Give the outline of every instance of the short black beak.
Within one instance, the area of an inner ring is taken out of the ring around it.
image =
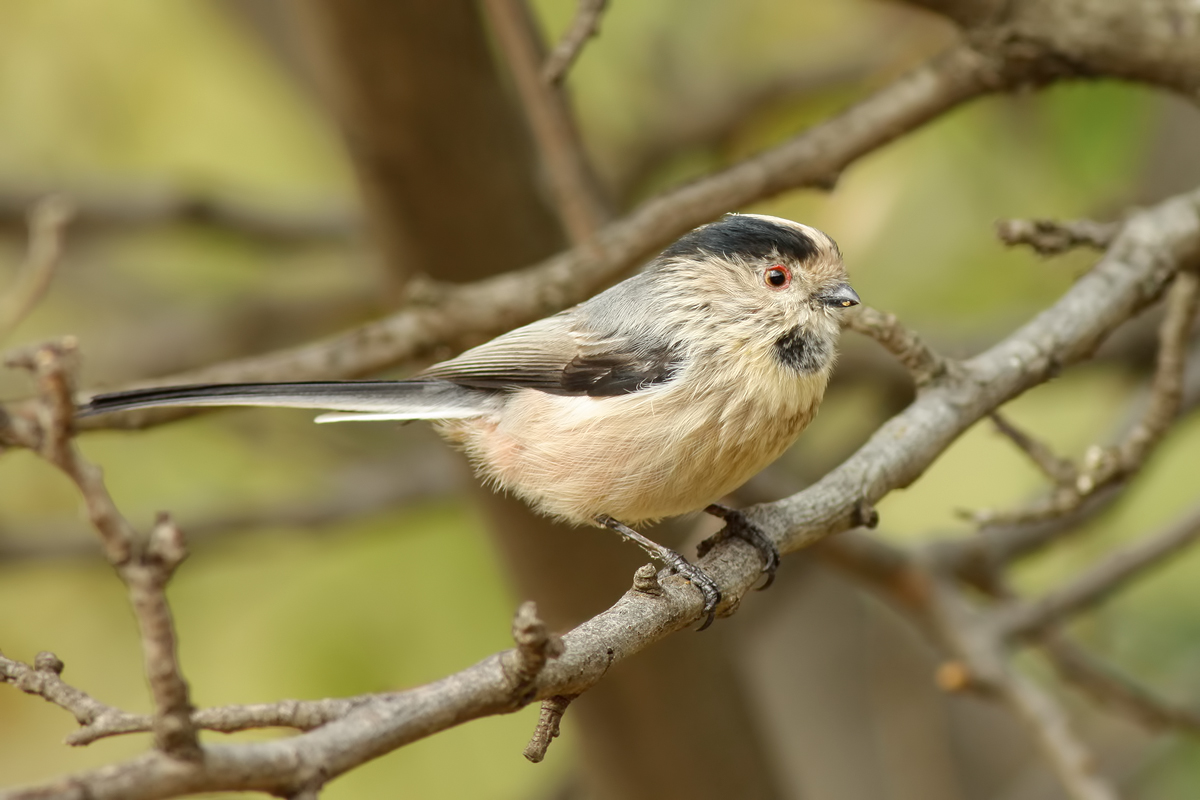
[[[828,292],[818,297],[826,306],[846,308],[861,304],[861,300],[850,284],[843,283],[838,285]]]

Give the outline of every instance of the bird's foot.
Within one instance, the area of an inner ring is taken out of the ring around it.
[[[717,544],[731,537],[743,540],[755,547],[764,560],[762,571],[767,577],[765,582],[758,590],[765,590],[773,583],[780,561],[778,549],[772,540],[757,526],[752,523],[742,511],[718,504],[711,504],[704,511],[725,520],[725,527],[715,535],[704,540],[697,546],[697,552],[700,557],[704,556]]]
[[[705,621],[698,630],[703,631],[714,622],[716,609],[722,598],[721,592],[715,581],[700,568],[690,563],[684,556],[673,550],[655,542],[620,522],[606,515],[596,517],[597,522],[613,530],[626,539],[638,545],[655,559],[663,563],[674,572],[684,577],[700,591],[704,600],[703,610]]]

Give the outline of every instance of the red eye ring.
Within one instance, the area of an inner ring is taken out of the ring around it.
[[[791,272],[787,267],[778,264],[767,268],[763,272],[763,276],[764,284],[770,289],[778,291],[785,289],[792,283],[792,276]]]

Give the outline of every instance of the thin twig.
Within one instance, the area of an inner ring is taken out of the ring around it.
[[[178,663],[176,635],[164,589],[176,567],[186,556],[182,535],[166,516],[161,517],[145,543],[139,541],[133,529],[118,510],[103,481],[99,468],[84,459],[71,437],[73,407],[70,371],[76,349],[73,340],[39,347],[18,363],[33,371],[39,390],[40,455],[67,475],[75,483],[83,498],[93,527],[98,531],[107,557],[126,586],[140,630],[147,677],[155,703],[154,725],[156,746],[167,755],[190,761],[199,760],[201,752],[191,714],[188,688]]]
[[[314,700],[286,700],[270,703],[235,705],[203,708],[192,711],[191,720],[196,729],[224,733],[231,733],[277,727],[308,731],[344,716],[358,706],[371,702],[378,695],[364,695],[355,697]],[[99,719],[68,735],[65,741],[72,745],[86,745],[101,739],[124,734],[154,731],[155,718],[151,715],[116,712],[109,718]]]
[[[933,574],[931,597],[938,629],[962,662],[963,684],[983,690],[1007,705],[1028,728],[1064,788],[1073,800],[1117,800],[1117,795],[1111,786],[1096,770],[1096,760],[1070,726],[1066,713],[1053,697],[1027,677],[1012,667],[1003,649],[1003,635],[989,618],[972,609],[960,590],[946,579]]]
[[[1174,730],[1186,732],[1194,736],[1200,735],[1200,709],[1182,707],[1156,695],[1133,679],[1098,659],[1070,640],[1060,631],[1053,629],[1037,637],[1039,644],[1062,680],[1088,694],[1101,705],[1111,708],[1153,730]]]
[[[1179,274],[1168,295],[1166,313],[1161,325],[1159,352],[1155,373],[1151,385],[1150,402],[1141,419],[1118,447],[1117,458],[1121,464],[1141,464],[1167,431],[1178,415],[1183,393],[1189,336],[1200,302],[1200,272],[1184,271]]]
[[[1007,636],[1026,636],[1046,628],[1102,602],[1134,580],[1144,576],[1147,571],[1161,566],[1200,538],[1200,506],[1160,532],[1147,536],[1137,543],[1118,550],[1076,576],[1063,586],[1050,592],[1035,600],[1025,601],[1013,606],[1004,616],[1003,627]]]
[[[513,658],[505,662],[505,670],[513,686],[513,694],[518,704],[523,705],[531,699],[535,690],[535,681],[549,660],[562,656],[565,648],[561,637],[548,631],[545,624],[538,616],[536,606],[531,600],[519,606],[513,622],[512,633],[517,646]],[[557,737],[561,718],[571,699],[557,696],[543,701],[540,717],[531,741],[524,751],[525,758],[537,763],[543,759],[552,739]]]
[[[62,680],[63,663],[51,652],[38,653],[33,666],[0,655],[0,679],[29,694],[38,696],[72,714],[81,727],[67,736],[66,743],[75,746],[86,745],[101,739],[124,734],[151,732],[155,727],[154,715],[129,713],[104,703]],[[192,715],[192,722],[198,729],[229,733],[273,727],[285,727],[308,731],[342,716],[375,696],[365,695],[359,697],[307,701],[287,700],[271,703],[213,707],[196,710]]]
[[[165,595],[166,585],[187,554],[182,533],[166,514],[160,514],[140,557],[119,570],[129,589],[130,598],[141,633],[145,670],[155,704],[155,722],[154,729],[156,745],[162,751],[188,760],[199,759],[201,754],[196,728],[191,718],[193,708],[178,656],[178,642],[170,609]]]
[[[37,450],[42,457],[63,471],[76,484],[84,498],[89,519],[100,536],[106,557],[115,567],[128,562],[132,556],[135,534],[132,528],[117,510],[103,483],[99,469],[84,459],[71,441],[71,431],[73,407],[71,387],[66,362],[76,356],[77,342],[71,337],[57,343],[39,346],[11,355],[8,365],[28,369],[35,375],[38,391],[36,406]]]
[[[124,713],[93,698],[86,693],[62,681],[63,662],[53,653],[43,652],[37,655],[33,666],[0,655],[0,679],[31,695],[35,695],[70,712],[79,724],[85,726],[101,722],[107,723],[114,718]]]
[[[964,580],[989,595],[1010,596],[1002,576],[991,576],[983,582],[972,572],[963,573],[955,550],[943,542],[926,545],[917,554],[851,530],[825,541],[814,549],[814,554],[884,595],[887,600],[909,612],[913,622],[938,644],[953,644],[962,634],[948,638],[939,626],[929,624],[938,618],[931,603],[931,574],[952,574],[956,580]],[[1200,710],[1181,706],[1164,699],[1081,649],[1056,628],[1029,634],[1049,659],[1063,681],[1092,696],[1098,702],[1152,729],[1177,730],[1200,736]],[[997,698],[1005,695],[990,684],[980,682],[978,669],[957,655],[941,664],[935,677],[940,688],[949,692],[976,690]],[[998,618],[985,615],[982,621],[963,621],[994,639],[1004,633],[995,623],[1004,619],[1003,614]],[[1020,695],[1013,694],[1009,702],[1033,703],[1036,711],[1038,699],[1023,696],[1027,687],[1018,687]]]
[[[824,541],[812,551],[815,555],[885,596],[888,601],[910,613],[912,621],[938,641],[937,631],[930,629],[930,565],[934,573],[950,575],[991,596],[1011,599],[1012,595],[1001,573],[980,577],[980,571],[963,562],[960,542],[933,542],[916,553],[856,531],[848,531]],[[1049,660],[1062,680],[1093,697],[1098,702],[1153,730],[1168,729],[1200,736],[1200,710],[1181,706],[1163,698],[1074,644],[1059,628],[1034,629],[1027,634]],[[961,660],[951,658],[938,669],[937,682],[946,692],[974,688],[971,669]],[[1003,625],[1005,610],[1001,610],[998,618],[989,619],[988,626],[995,632],[997,620]],[[991,573],[1003,567],[1003,563],[996,563]]]
[[[1011,562],[1036,554],[1047,546],[1083,529],[1084,523],[1111,507],[1122,495],[1120,486],[1112,485],[1098,490],[1073,511],[1058,516],[1021,522],[990,524],[987,519],[978,520],[981,512],[974,512],[974,518],[988,526],[983,535],[958,540],[941,542],[939,554],[948,571],[952,571],[962,579],[981,587],[988,586],[992,576]]]
[[[751,124],[773,110],[801,103],[819,102],[829,96],[838,96],[881,72],[886,60],[887,44],[881,40],[868,40],[851,55],[821,66],[805,65],[787,73],[766,76],[756,85],[739,85],[717,95],[716,88],[707,85],[695,97],[685,93],[683,84],[673,101],[671,114],[630,144],[610,180],[619,198],[632,198],[647,185],[651,178],[682,154],[711,153],[716,157],[736,150],[735,143]]]
[[[1057,456],[1049,446],[1018,428],[1000,412],[996,411],[989,415],[997,430],[1013,442],[1047,478],[1059,485],[1072,485],[1076,480],[1079,473],[1071,461]]]
[[[39,654],[36,669],[0,655],[0,678],[29,693],[38,695],[72,713],[82,727],[67,737],[68,744],[83,745],[111,736],[160,730],[159,716],[127,713],[106,705],[60,680],[62,665],[51,653]],[[300,730],[311,730],[344,717],[360,707],[399,695],[395,693],[313,701],[290,700],[266,704],[239,705],[192,710],[189,717],[190,728],[228,733],[271,727],[288,727]],[[500,656],[497,663],[505,675],[513,695],[512,708],[518,708],[529,702],[529,693],[536,689],[536,680],[548,661],[563,655],[562,638],[549,632],[539,618],[533,603],[524,603],[514,617],[513,635],[518,647]]]
[[[952,363],[933,350],[913,332],[904,326],[894,315],[864,306],[845,316],[845,326],[876,341],[886,349],[910,372],[917,387],[922,387],[944,374]]]
[[[1060,516],[1078,508],[1086,498],[1105,487],[1125,481],[1139,471],[1177,418],[1183,398],[1190,329],[1200,303],[1200,274],[1190,271],[1181,271],[1168,292],[1167,307],[1159,332],[1159,346],[1155,372],[1150,383],[1150,400],[1139,420],[1118,444],[1112,447],[1092,446],[1087,452],[1072,481],[1059,484],[1049,496],[1025,508],[1012,512],[986,511],[975,516],[990,525],[1032,521]]]
[[[559,736],[562,719],[569,705],[573,701],[574,696],[555,695],[542,701],[538,722],[530,741],[523,752],[524,757],[533,763],[539,763],[544,760],[545,756],[552,741]]]
[[[37,202],[29,213],[29,242],[26,258],[13,284],[0,297],[0,341],[4,340],[30,313],[45,293],[62,257],[64,230],[73,217],[72,205],[59,196],[51,196]]]
[[[1065,222],[1046,219],[1009,219],[996,222],[997,236],[1008,246],[1027,245],[1043,256],[1057,255],[1079,247],[1088,247],[1099,250],[1105,250],[1119,229],[1119,223],[1082,220]]]
[[[186,193],[163,187],[143,186],[120,186],[104,190],[82,188],[70,190],[67,195],[73,208],[72,230],[82,234],[128,231],[174,224],[207,226],[269,243],[285,245],[348,242],[359,232],[360,224],[357,213],[343,203],[315,204],[291,207],[274,207],[226,198]],[[0,230],[16,227],[22,220],[26,210],[45,195],[45,191],[0,189]]]
[[[543,44],[533,16],[524,0],[484,0],[483,5],[512,72],[515,83],[545,166],[551,191],[555,198],[555,207],[573,244],[589,243],[599,228],[611,216],[600,185],[592,169],[572,114],[561,88],[542,80],[539,69],[543,59]]]
[[[1118,800],[1118,794],[1108,780],[1098,773],[1098,760],[1072,729],[1066,713],[1058,702],[1045,690],[1028,677],[1010,668],[1006,673],[1006,678],[996,685],[998,695],[1010,706],[1033,733],[1036,741],[1067,793],[1075,800]]]
[[[600,21],[608,0],[579,0],[575,15],[569,27],[551,53],[545,60],[541,72],[542,81],[554,85],[561,83],[579,55],[588,39],[599,34]]]

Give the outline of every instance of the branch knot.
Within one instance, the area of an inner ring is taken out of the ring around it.
[[[566,651],[562,638],[557,634],[550,632],[538,615],[536,604],[526,600],[518,609],[513,619],[512,634],[517,647],[502,659],[502,669],[512,689],[512,694],[518,705],[525,705],[532,697],[535,680],[549,660],[557,658]]]

